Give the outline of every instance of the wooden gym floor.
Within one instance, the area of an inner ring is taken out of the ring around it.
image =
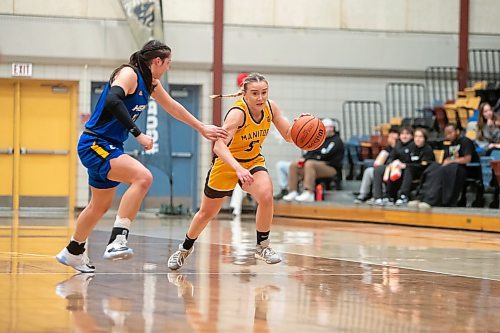
[[[276,265],[268,265],[253,258],[255,227],[252,216],[239,219],[222,218],[211,223],[197,242],[195,251],[180,272],[171,272],[166,266],[167,259],[181,241],[189,223],[188,218],[163,218],[143,215],[135,222],[129,242],[136,255],[129,261],[107,262],[101,258],[113,220],[109,217],[100,223],[90,239],[89,253],[97,268],[96,274],[75,274],[71,269],[57,263],[53,257],[67,242],[74,221],[72,217],[0,217],[0,332],[322,332],[500,332],[500,243],[498,234],[464,231],[311,220],[276,219],[271,236],[274,247],[282,254],[283,262]]]

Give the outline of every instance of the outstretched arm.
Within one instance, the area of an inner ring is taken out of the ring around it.
[[[207,139],[214,141],[220,138],[226,139],[228,134],[225,129],[212,125],[205,125],[197,119],[179,103],[170,96],[162,86],[159,80],[155,80],[156,87],[151,96],[170,114],[176,119],[185,123],[195,129]]]

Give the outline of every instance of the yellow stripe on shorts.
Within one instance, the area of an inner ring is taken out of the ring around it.
[[[109,156],[109,152],[105,150],[105,149],[98,145],[94,142],[91,147],[92,151],[93,150],[100,156],[104,159],[108,157]]]

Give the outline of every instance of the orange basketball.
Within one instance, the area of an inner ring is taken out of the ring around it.
[[[324,143],[326,136],[326,132],[325,127],[320,119],[311,115],[307,115],[298,118],[294,123],[291,130],[291,135],[292,139],[296,146],[303,150],[310,151],[314,150],[318,148]]]

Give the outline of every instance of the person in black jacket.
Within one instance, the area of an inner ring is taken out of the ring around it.
[[[414,131],[414,140],[409,146],[410,154],[410,158],[409,162],[403,163],[401,166],[404,170],[402,177],[401,176],[402,182],[400,190],[400,196],[395,205],[402,205],[408,203],[410,193],[413,180],[420,179],[423,172],[429,163],[435,160],[433,149],[427,142],[427,132],[423,129],[419,128]]]
[[[387,166],[383,168],[375,168],[374,173],[374,204],[377,205],[382,206],[388,203],[393,204],[397,195],[401,182],[394,182],[389,179],[384,179],[387,173],[386,170],[392,169],[401,163],[405,163],[409,162],[410,156],[410,152],[409,147],[411,142],[413,142],[413,129],[410,127],[403,127],[401,130],[399,140],[395,148],[391,152],[388,158]],[[385,196],[383,199],[382,186],[382,180],[386,181],[386,191]]]
[[[434,206],[452,207],[457,205],[459,196],[463,186],[464,180],[468,173],[466,163],[479,163],[479,157],[471,140],[464,136],[460,136],[460,131],[455,124],[446,124],[444,132],[446,140],[443,142],[444,150],[444,160],[442,164],[433,163],[423,172],[422,183],[419,195],[420,200],[411,201],[408,205],[412,207],[417,207],[421,209],[428,209]],[[478,177],[481,175],[474,175]]]
[[[333,120],[326,118],[322,120],[328,136],[321,147],[316,150],[312,151],[306,153],[303,158],[296,162],[291,162],[288,177],[288,189],[289,193],[282,198],[286,201],[313,202],[315,198],[314,191],[316,178],[322,178],[333,177],[341,172],[343,158],[344,156],[344,145],[340,137],[335,131]],[[297,191],[299,178],[303,178],[304,182],[304,191],[299,195]]]

